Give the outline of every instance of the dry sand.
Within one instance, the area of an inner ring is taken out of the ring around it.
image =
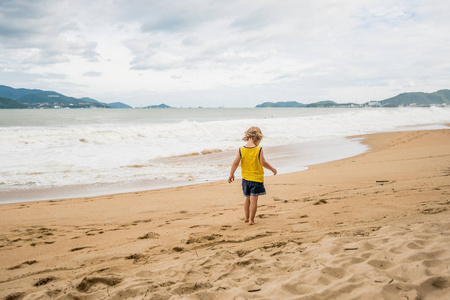
[[[267,195],[260,198],[257,225],[251,226],[243,222],[242,197],[239,181],[232,184],[220,182],[161,190],[87,198],[0,205],[0,299],[7,299],[248,299],[450,299],[450,130],[378,133],[368,136],[366,142],[373,148],[370,152],[351,158],[314,166],[305,172],[266,177]]]

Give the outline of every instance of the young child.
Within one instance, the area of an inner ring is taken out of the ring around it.
[[[254,219],[256,215],[258,196],[266,194],[264,183],[264,167],[272,171],[276,175],[278,171],[274,168],[265,160],[262,148],[259,145],[263,137],[261,130],[257,127],[250,127],[246,132],[243,140],[247,142],[245,146],[241,147],[238,154],[233,162],[228,180],[229,184],[235,180],[234,174],[240,163],[241,163],[242,178],[242,186],[245,199],[244,207],[245,217],[245,221],[252,225],[256,223]]]

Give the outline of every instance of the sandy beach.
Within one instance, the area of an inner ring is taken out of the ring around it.
[[[450,129],[383,133],[365,136],[365,142],[371,147],[370,151],[358,156],[309,167],[307,171],[266,177],[267,196],[260,197],[256,226],[250,226],[243,222],[243,198],[239,180],[231,185],[225,181],[160,190],[84,198],[8,204],[0,205],[0,299],[449,299],[450,288]]]

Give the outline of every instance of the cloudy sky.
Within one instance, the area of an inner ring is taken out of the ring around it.
[[[324,100],[363,102],[370,100],[380,100],[405,92],[417,91],[430,92],[450,87],[450,1],[444,0],[363,0],[279,0],[275,1],[253,0],[240,1],[234,0],[161,0],[40,1],[30,0],[0,0],[0,84],[20,88],[34,88],[56,91],[69,96],[80,97],[88,96],[103,102],[123,102],[133,106],[140,106],[164,103],[178,107],[251,107],[265,101],[296,101],[307,103]]]

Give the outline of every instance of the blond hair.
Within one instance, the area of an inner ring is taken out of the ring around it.
[[[263,135],[259,127],[253,127],[255,126],[251,127],[245,132],[245,136],[243,138],[244,141],[252,140],[255,142],[262,140],[263,136]]]

